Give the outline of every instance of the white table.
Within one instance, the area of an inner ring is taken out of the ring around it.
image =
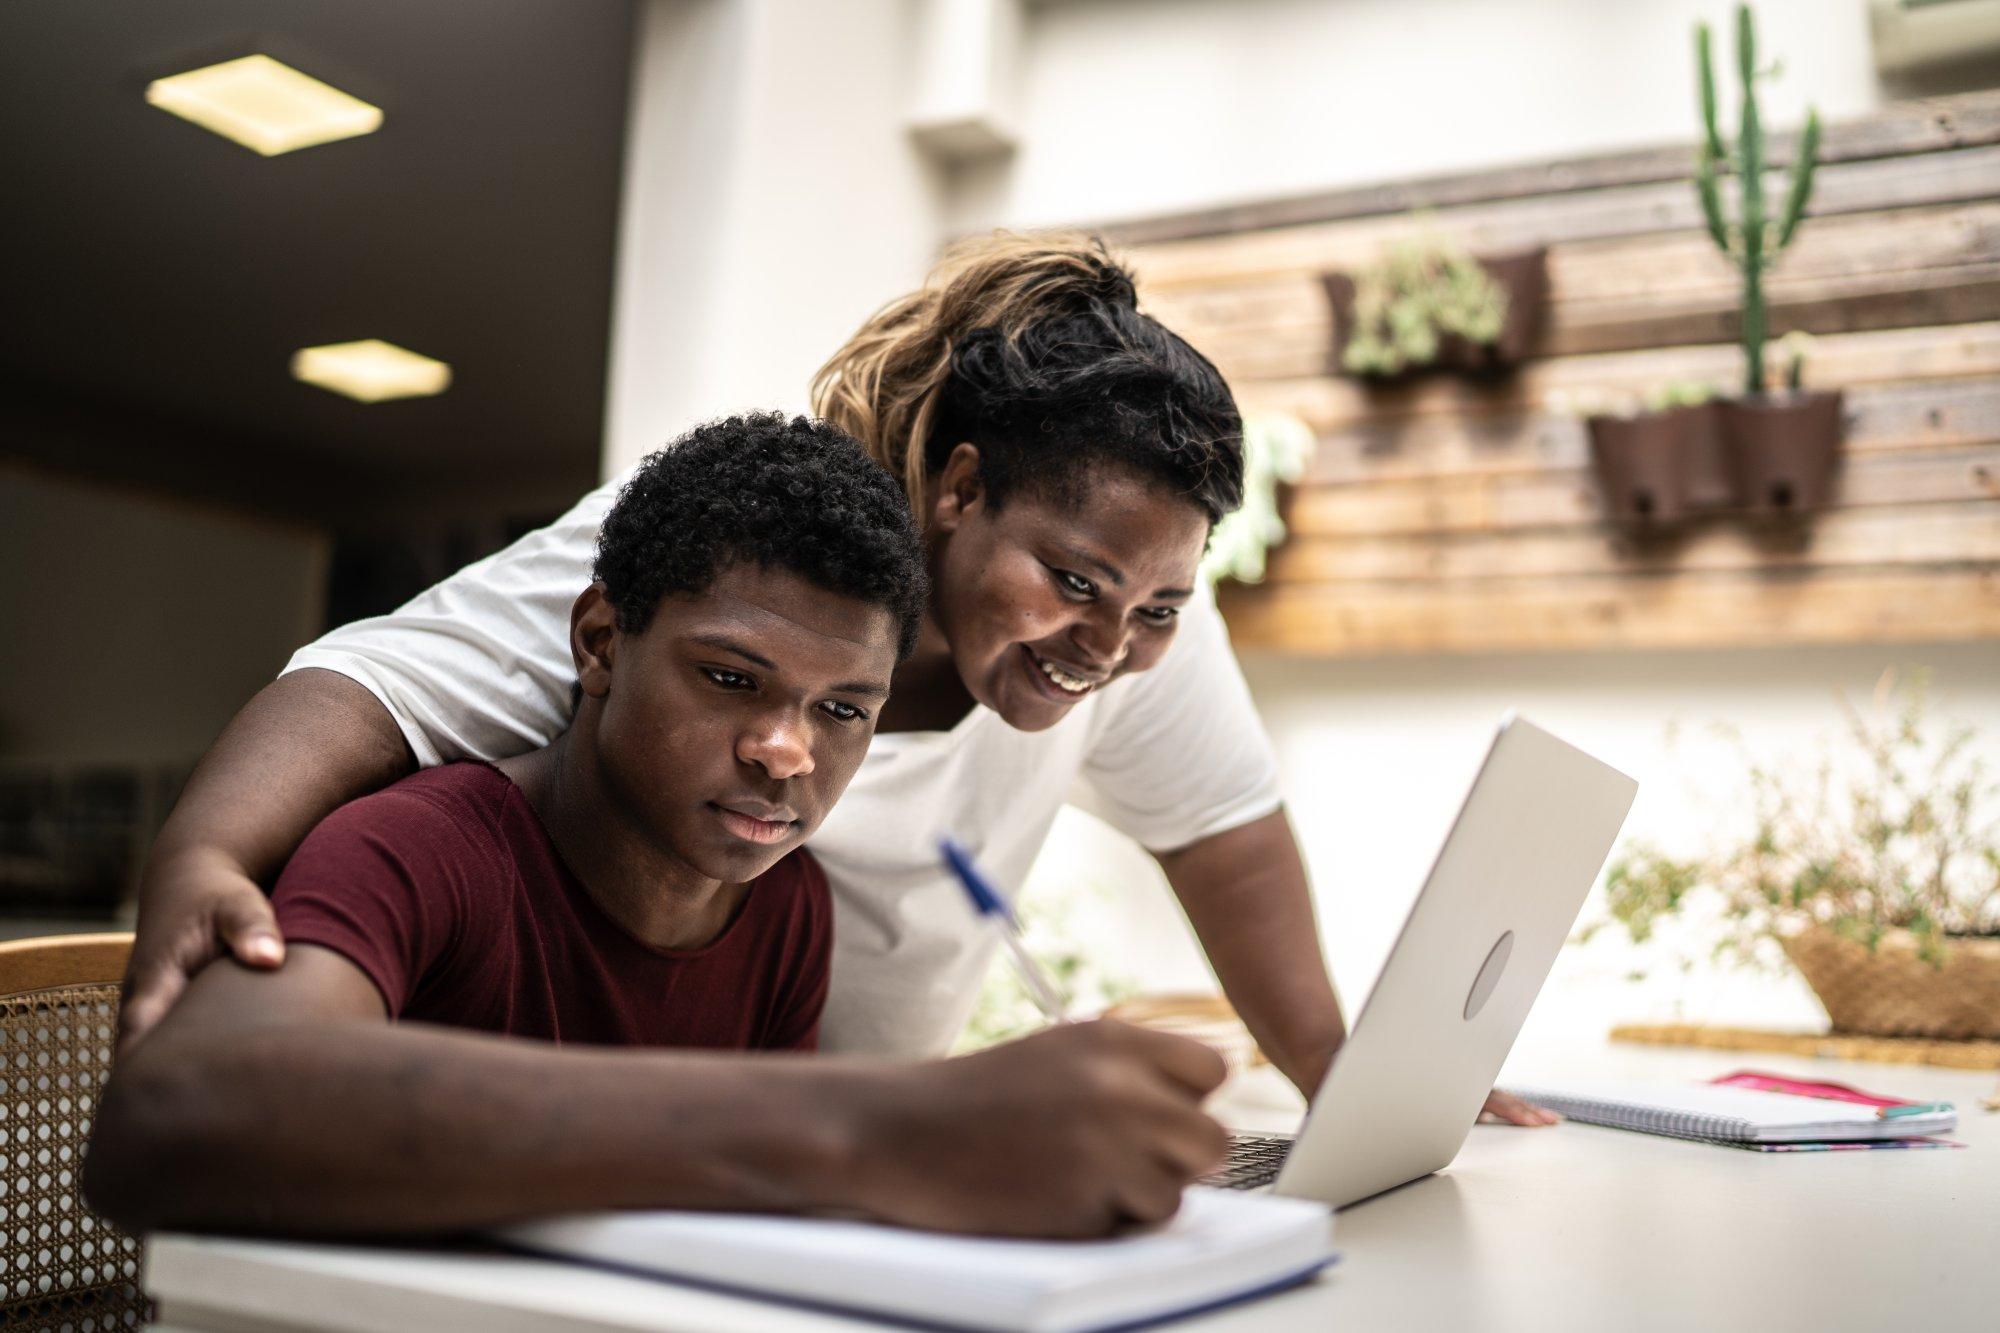
[[[1479,1126],[1449,1170],[1341,1212],[1336,1230],[1342,1262],[1311,1286],[1171,1327],[1193,1333],[1220,1330],[1677,1330],[2000,1329],[2000,1117],[1977,1104],[1995,1091],[1995,1075],[1766,1056],[1609,1047],[1509,1066],[1514,1077],[1580,1074],[1699,1079],[1746,1066],[1845,1081],[1885,1094],[1956,1101],[1965,1150],[1764,1154],[1575,1125],[1539,1131]],[[382,1330],[747,1330],[816,1333],[870,1324],[529,1257],[161,1236],[148,1248],[147,1283],[160,1302],[163,1330],[293,1329],[329,1333],[377,1333]],[[1254,1078],[1234,1088],[1224,1118],[1260,1129],[1293,1113],[1259,1102],[1264,1088]]]

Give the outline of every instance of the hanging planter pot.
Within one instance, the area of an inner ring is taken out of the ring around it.
[[[1843,435],[1843,395],[1837,391],[1794,391],[1746,396],[1723,401],[1719,406],[1725,456],[1740,505],[1756,513],[1781,514],[1810,510],[1826,503]]]
[[[1527,252],[1483,258],[1480,263],[1508,296],[1507,311],[1499,336],[1491,345],[1471,349],[1475,359],[1469,369],[1495,371],[1515,367],[1531,355],[1541,331],[1548,294],[1547,249],[1541,247]]]
[[[1359,331],[1356,277],[1342,271],[1321,275],[1332,316],[1332,359],[1335,370],[1372,383],[1397,383],[1425,373],[1446,372],[1478,377],[1504,374],[1532,354],[1541,329],[1548,291],[1546,248],[1512,254],[1480,257],[1472,261],[1501,296],[1499,317],[1489,325],[1490,338],[1477,339],[1411,314],[1410,319],[1425,326],[1414,347],[1397,344],[1389,356],[1358,367],[1348,352]],[[1411,313],[1445,303],[1442,298],[1411,283],[1410,272],[1422,268],[1424,252],[1420,247],[1400,256],[1398,300],[1408,300]],[[1464,257],[1440,245],[1438,263],[1465,262]]]
[[[1625,416],[1591,416],[1586,418],[1592,464],[1601,485],[1609,514],[1622,523],[1639,526],[1668,526],[1680,520],[1710,482],[1717,431],[1714,403],[1703,403]]]

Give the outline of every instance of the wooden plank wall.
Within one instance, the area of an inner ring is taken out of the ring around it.
[[[1738,279],[1702,231],[1690,184],[1691,146],[1492,171],[1104,228],[1136,265],[1146,306],[1217,361],[1248,410],[1288,410],[1315,427],[1320,453],[1286,513],[1294,532],[1259,587],[1225,589],[1225,605],[1238,645],[1325,654],[1749,645],[2000,637],[2000,92],[1903,105],[1829,130],[1810,219],[1769,280],[1773,328],[1816,334],[1808,381],[1848,393],[1848,451],[1833,504],[1806,525],[1759,525],[1739,515],[1704,516],[1673,537],[1638,540],[1602,520],[1580,423],[1549,411],[1552,392],[1579,389],[1644,391],[1670,379],[1703,378],[1733,389],[1741,374],[1734,334]],[[1536,358],[1497,387],[1439,378],[1375,390],[1333,373],[1329,316],[1318,274],[1366,263],[1385,243],[1425,225],[1455,237],[1476,253],[1550,247],[1551,303]]]

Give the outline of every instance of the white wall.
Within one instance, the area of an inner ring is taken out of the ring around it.
[[[810,375],[871,311],[919,281],[944,232],[939,180],[905,131],[915,36],[909,0],[646,0],[638,34],[615,304],[605,468],[614,473],[701,419],[754,408],[804,409]]]
[[[10,467],[0,470],[0,597],[0,757],[10,761],[178,763],[199,757],[249,696],[273,678],[293,649],[319,632],[328,544],[318,532]]]
[[[953,218],[956,229],[1114,219],[1599,150],[1691,139],[1696,129],[1691,28],[1698,17],[1718,24],[1725,108],[1734,106],[1729,0],[1064,0],[1034,7],[1025,35],[1018,156],[963,182]],[[1863,0],[1758,0],[1761,42],[1785,61],[1785,77],[1765,87],[1767,122],[1790,127],[1810,101],[1836,119],[1872,109],[1878,100]]]

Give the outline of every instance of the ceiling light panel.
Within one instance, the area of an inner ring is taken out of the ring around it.
[[[294,354],[291,365],[293,377],[362,402],[374,402],[439,394],[451,385],[450,365],[378,339],[304,348]]]
[[[153,81],[146,90],[146,101],[245,146],[266,157],[369,133],[382,125],[382,110],[260,53]]]

